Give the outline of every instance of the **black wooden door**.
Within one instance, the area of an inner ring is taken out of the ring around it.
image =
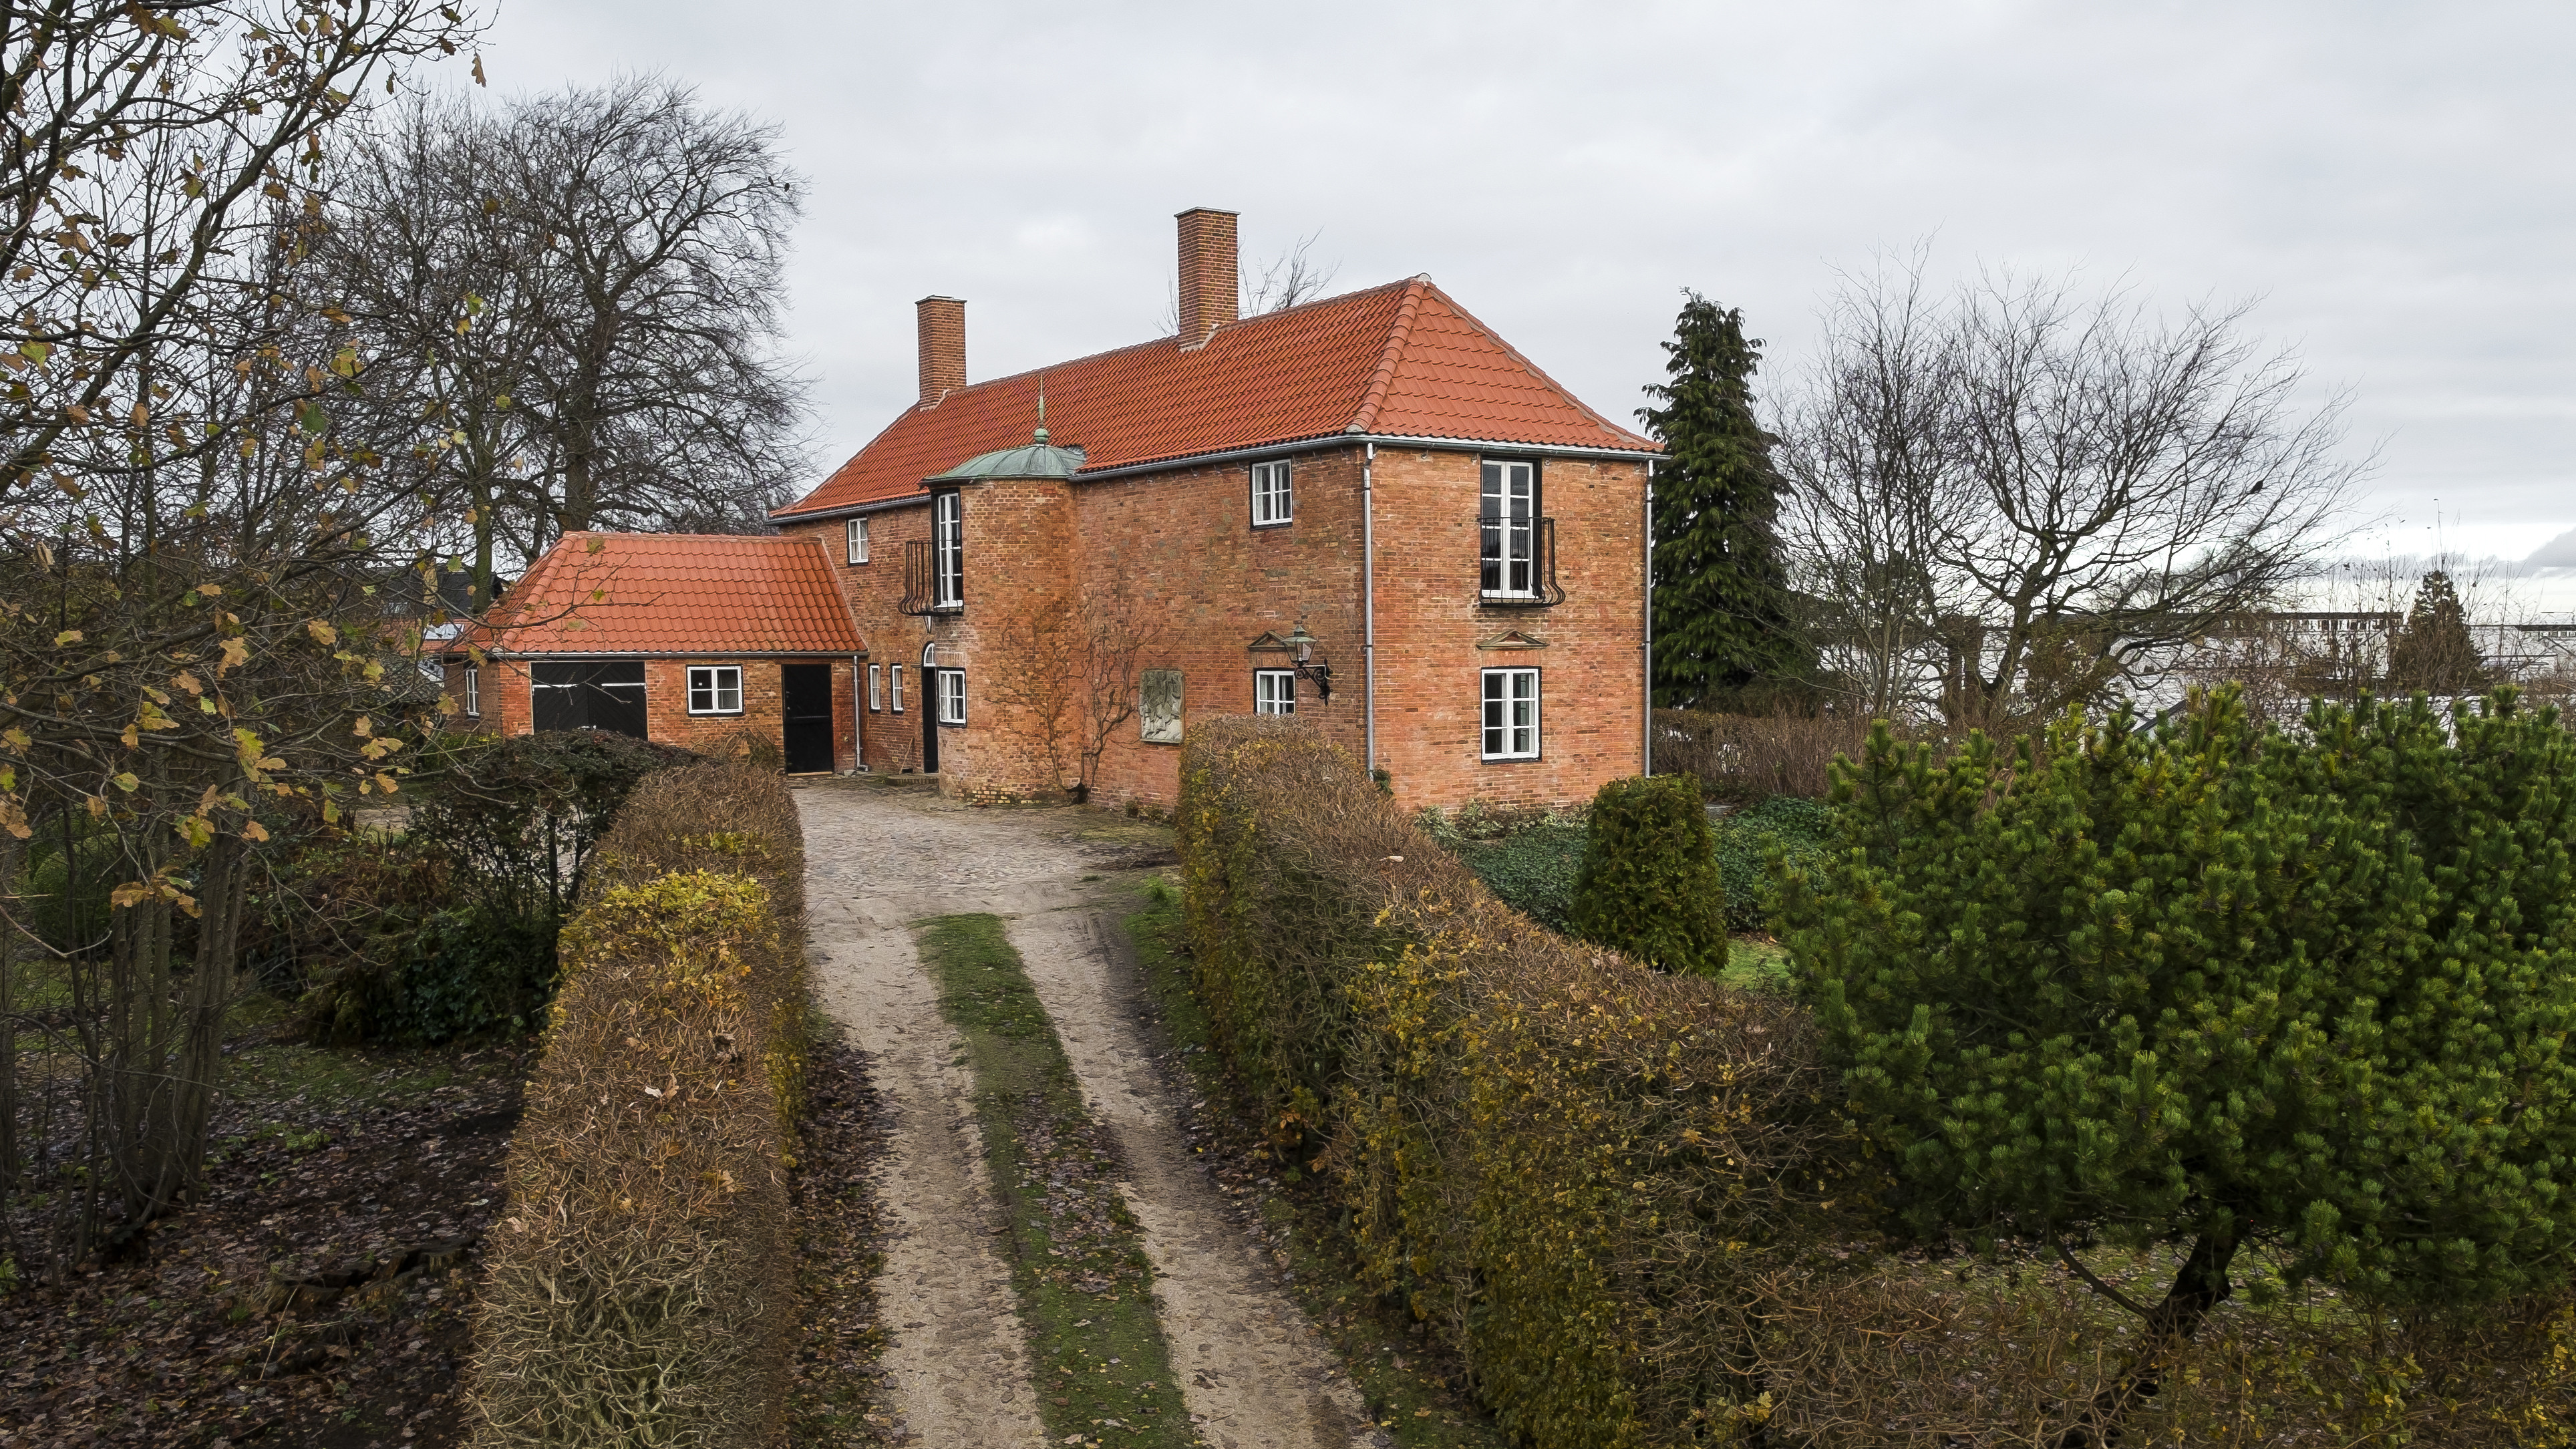
[[[921,769],[924,774],[936,774],[939,769],[939,730],[936,721],[936,701],[935,670],[925,667],[921,672],[919,697],[915,706],[922,722],[923,736]]]
[[[827,664],[789,664],[781,665],[783,752],[788,773],[826,773],[834,768],[833,713],[831,666]]]
[[[645,668],[643,661],[584,661],[534,664],[531,677],[533,728],[538,731],[595,729],[642,738],[647,738]]]

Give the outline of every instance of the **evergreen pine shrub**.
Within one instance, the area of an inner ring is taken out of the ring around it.
[[[1582,863],[1576,875],[1568,917],[1575,933],[1598,944],[1615,948],[1660,971],[1715,976],[1724,969],[1727,953],[1725,895],[1699,782],[1693,775],[1622,778],[1605,784],[1594,799]]]
[[[2297,736],[2260,730],[2228,689],[2146,736],[2124,719],[2061,722],[2041,750],[2004,751],[1981,735],[1945,762],[1877,733],[1843,787],[1841,850],[1784,883],[1790,950],[1856,1117],[1889,1146],[1896,1179],[1887,1206],[1923,1235],[2184,1249],[2162,1302],[2147,1284],[2142,1368],[2101,1413],[2108,1422],[2148,1395],[2154,1369],[2232,1295],[2250,1249],[2289,1287],[2317,1279],[2368,1303],[2426,1310],[2564,1290],[2576,1243],[2576,1059],[2564,1046],[2576,1027],[2576,743],[2550,712],[2521,710],[2512,691],[2445,719],[2426,703],[2314,707]]]

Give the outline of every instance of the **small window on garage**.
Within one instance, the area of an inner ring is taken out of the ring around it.
[[[692,666],[687,671],[688,713],[692,715],[731,715],[743,713],[741,666]]]

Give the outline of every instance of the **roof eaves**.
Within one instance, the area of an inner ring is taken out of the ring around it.
[[[1663,454],[1663,447],[1643,439],[1632,446],[1594,445],[1528,441],[1506,437],[1479,437],[1460,435],[1404,434],[1367,434],[1347,436],[1344,441],[1402,447],[1501,449],[1515,454],[1545,456],[1623,458],[1651,458]]]
[[[1345,431],[1299,435],[1256,443],[1137,459],[1085,469],[1075,475],[1075,481],[1089,481],[1165,469],[1244,459],[1271,454],[1300,452],[1359,442]]]

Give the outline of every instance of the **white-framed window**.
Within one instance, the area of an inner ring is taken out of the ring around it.
[[[742,670],[740,666],[692,666],[687,669],[687,710],[690,715],[734,715],[743,713]]]
[[[960,492],[950,490],[935,495],[933,525],[934,591],[933,607],[943,609],[961,608],[963,604],[963,585],[962,503]]]
[[[1482,463],[1482,489],[1480,503],[1480,592],[1488,598],[1525,599],[1540,596],[1535,556],[1537,495],[1536,466],[1529,461],[1487,460]]]
[[[899,664],[889,666],[890,699],[891,711],[895,713],[903,713],[905,709],[904,666]]]
[[[468,664],[461,670],[463,713],[470,718],[479,718],[479,667]]]
[[[1293,520],[1293,502],[1290,461],[1284,460],[1254,463],[1251,469],[1251,525],[1257,528],[1287,524]]]
[[[933,672],[937,722],[942,725],[963,726],[966,722],[966,687],[965,670],[944,668]]]
[[[1256,715],[1293,715],[1296,710],[1296,676],[1292,669],[1256,669],[1254,673],[1254,702]]]
[[[847,562],[852,565],[864,564],[870,561],[868,519],[855,517],[845,521]]]
[[[872,663],[868,668],[868,707],[871,712],[880,712],[883,707],[883,691],[884,687],[883,672],[884,666]]]
[[[1540,751],[1540,671],[1536,668],[1507,667],[1482,669],[1482,758],[1488,760],[1536,759]]]

